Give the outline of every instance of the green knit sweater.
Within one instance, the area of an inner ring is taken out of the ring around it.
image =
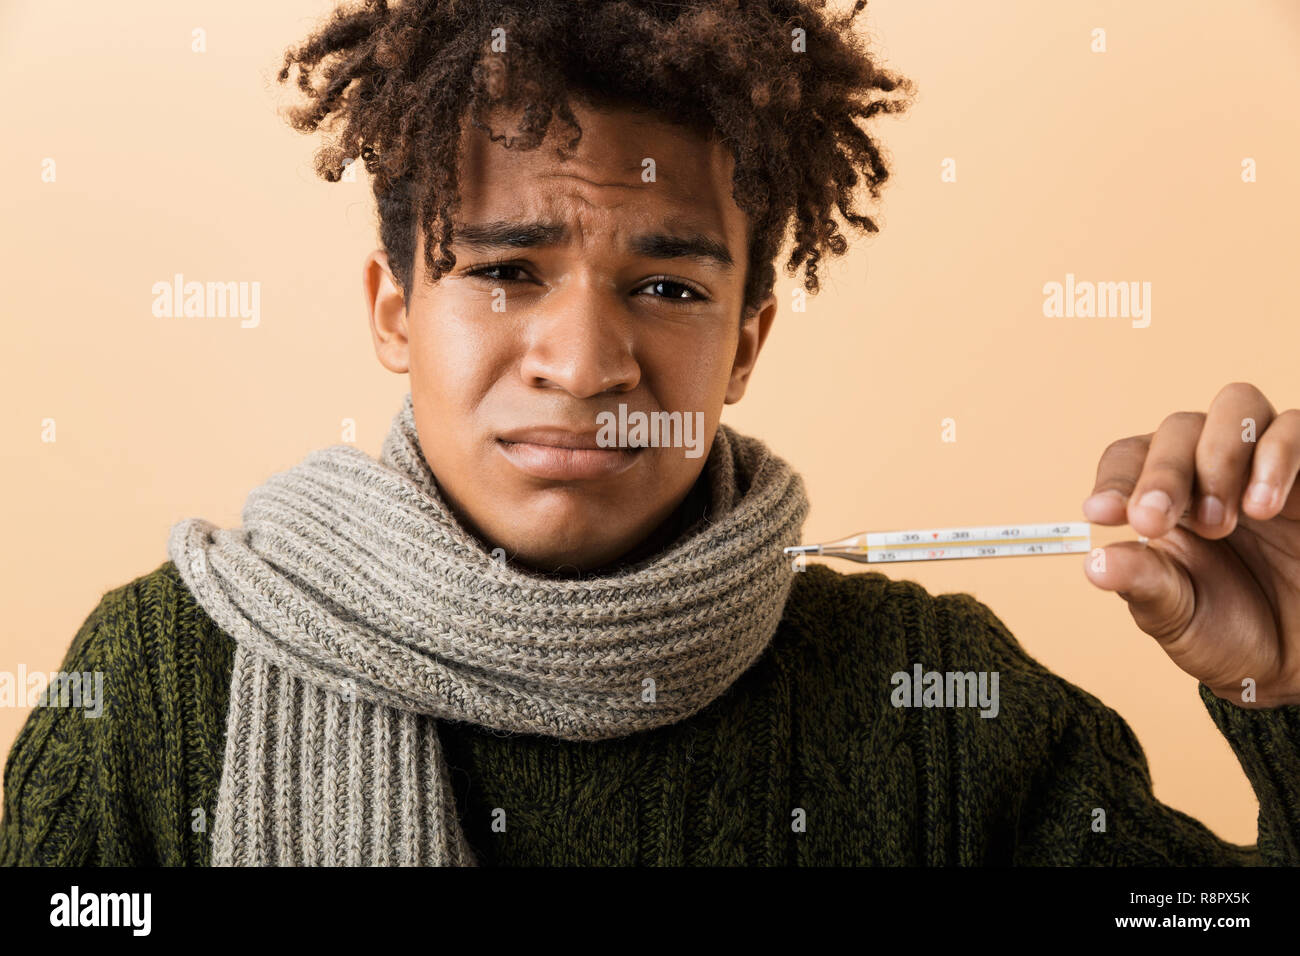
[[[1031,659],[992,611],[968,593],[930,594],[915,582],[812,565],[796,576],[781,624],[768,650],[723,696],[689,721],[602,742],[570,742],[446,722],[440,725],[462,825],[481,865],[685,864],[689,865],[1300,864],[1300,706],[1253,712],[1221,700],[1200,686],[1201,698],[1238,757],[1260,801],[1258,845],[1225,843],[1196,820],[1155,800],[1142,747],[1117,713]],[[234,644],[195,603],[171,562],[106,594],[76,635],[61,670],[104,673],[104,711],[98,718],[72,707],[34,707],[6,762],[0,863],[59,865],[209,865],[209,827],[217,799]],[[894,673],[924,671],[999,672],[997,716],[981,717],[979,707],[896,707]],[[496,808],[506,811],[504,833],[492,826]]]

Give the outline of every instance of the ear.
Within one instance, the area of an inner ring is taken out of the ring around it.
[[[363,286],[375,350],[380,363],[394,373],[408,373],[410,366],[410,349],[408,336],[406,303],[401,289],[390,268],[386,251],[378,248],[369,254],[363,264]]]
[[[777,300],[774,294],[770,294],[742,318],[735,359],[724,402],[730,404],[738,402],[743,396],[760,351],[769,333],[777,311]]]

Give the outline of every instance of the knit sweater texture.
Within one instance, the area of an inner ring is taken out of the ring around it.
[[[795,578],[779,629],[763,656],[708,708],[678,723],[610,740],[570,742],[537,735],[496,733],[466,722],[439,723],[460,819],[480,865],[1300,865],[1300,706],[1248,711],[1198,688],[1209,714],[1236,754],[1260,801],[1257,845],[1225,843],[1196,819],[1156,801],[1142,747],[1119,714],[1031,659],[992,611],[968,593],[929,594],[916,582],[810,565]],[[75,707],[34,707],[5,761],[0,865],[211,865],[210,827],[220,777],[234,644],[196,604],[171,562],[107,593],[79,630],[60,669],[104,673],[104,713],[93,719]],[[891,676],[920,664],[927,671],[998,671],[998,715],[981,718],[979,707],[894,707]]]

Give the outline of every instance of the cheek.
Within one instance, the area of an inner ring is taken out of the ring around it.
[[[476,408],[496,377],[494,370],[501,364],[502,345],[484,332],[480,324],[457,318],[453,312],[431,312],[409,324],[412,388],[418,388],[445,409],[463,414]]]
[[[653,355],[645,354],[641,361],[644,380],[650,385],[659,406],[670,411],[703,411],[708,418],[723,403],[735,355],[735,342],[719,341],[704,337],[697,337],[693,340],[679,341],[664,349],[655,349]]]

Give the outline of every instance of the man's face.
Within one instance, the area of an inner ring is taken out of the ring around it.
[[[468,528],[526,565],[542,570],[600,568],[633,550],[669,517],[701,474],[725,404],[739,400],[776,310],[772,297],[741,322],[748,221],[731,197],[732,158],[716,141],[626,110],[596,110],[573,104],[584,135],[573,157],[561,161],[553,147],[573,131],[554,123],[547,141],[536,151],[506,150],[470,126],[464,136],[453,250],[457,265],[434,285],[427,282],[422,238],[416,253],[411,303],[405,304],[381,250],[371,254],[363,270],[376,349],[385,368],[408,373],[421,447],[445,498]],[[602,412],[617,415],[622,403],[632,424],[636,413],[677,412],[683,423],[704,425],[689,447],[597,448]],[[647,158],[654,161],[652,182],[642,180]]]

